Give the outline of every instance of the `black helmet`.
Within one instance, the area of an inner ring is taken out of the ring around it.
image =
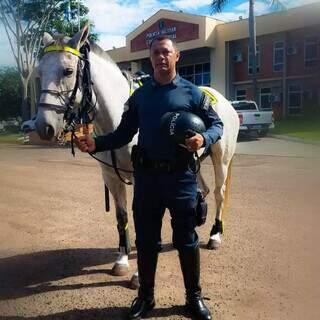
[[[182,111],[177,111],[175,112],[169,112],[163,115],[161,119],[161,123],[160,125],[162,133],[166,135],[171,141],[177,144],[184,144],[186,138],[190,137],[195,133],[193,132],[200,133],[205,132],[206,128],[201,118],[194,114],[190,112]]]

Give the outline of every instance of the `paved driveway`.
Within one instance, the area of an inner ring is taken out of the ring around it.
[[[282,156],[293,157],[316,158],[320,158],[320,146],[316,145],[307,144],[299,142],[291,141],[280,139],[266,137],[264,138],[242,138],[238,140],[237,146],[236,153],[246,155],[259,155]]]
[[[103,188],[99,165],[87,155],[78,153],[74,159],[67,149],[26,146],[0,145],[0,320],[123,320],[136,293],[128,288],[129,276],[113,277],[111,273],[118,243],[115,212],[105,214]],[[306,157],[313,154],[314,147],[266,138],[265,139],[239,142],[233,165],[233,175],[229,210],[225,218],[225,232],[221,249],[217,251],[204,250],[214,217],[215,207],[212,191],[208,199],[209,211],[208,222],[198,230],[201,246],[201,280],[206,302],[217,320],[311,320],[320,319],[319,301],[320,293],[319,273],[320,261],[318,245],[320,241],[319,225],[320,189],[319,160]],[[165,215],[162,235],[164,249],[159,258],[157,274],[157,306],[148,319],[184,320],[190,318],[183,312],[184,294],[182,278],[176,251],[170,245],[172,235],[169,216]],[[202,167],[205,178],[213,191],[214,183],[212,165],[206,162]],[[132,245],[134,241],[132,216],[130,211],[129,217]],[[135,251],[130,258],[131,272],[135,271]],[[128,188],[128,204],[132,202],[132,188]]]

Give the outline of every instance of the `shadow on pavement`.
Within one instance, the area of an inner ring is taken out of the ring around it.
[[[74,310],[70,310],[65,312],[42,316],[31,317],[13,316],[0,316],[0,320],[70,320],[81,319],[90,320],[94,319],[117,320],[124,320],[129,310],[129,306],[127,307],[114,307],[102,309]],[[173,306],[173,307],[157,309],[152,310],[144,319],[153,319],[164,318],[175,315],[180,317],[185,316],[188,320],[189,318],[185,312],[183,306]]]
[[[237,142],[239,143],[244,142],[257,141],[261,139],[256,135],[252,134],[239,134],[238,137]]]
[[[61,320],[90,319],[109,319],[116,320],[125,319],[125,316],[128,311],[128,308],[118,307],[111,307],[113,308],[97,309],[79,310],[77,309],[59,313],[42,316],[31,317],[15,316],[0,316],[0,320]]]
[[[46,292],[62,290],[75,290],[83,288],[88,288],[108,286],[117,286],[130,287],[129,280],[106,282],[59,285],[50,284],[52,282],[64,279],[68,277],[82,276],[102,273],[111,275],[111,269],[102,269],[104,268],[91,269],[95,267],[115,262],[117,256],[118,250],[114,248],[112,249],[90,248],[86,249],[80,248],[68,249],[45,251],[9,257],[0,259],[0,301],[19,298],[41,293]],[[174,250],[171,244],[164,244],[161,252],[166,252]],[[132,252],[129,256],[130,261],[136,259],[136,252]],[[86,270],[86,268],[91,268],[90,270]]]
[[[128,286],[127,281],[122,281],[107,283],[108,282],[82,284],[62,285],[53,285],[49,282],[60,280],[69,277],[101,273],[110,274],[112,270],[104,269],[97,269],[83,270],[86,268],[102,265],[114,262],[116,258],[117,249],[108,249],[94,248],[84,249],[80,248],[78,249],[69,249],[46,251],[14,256],[0,259],[0,300],[12,299],[49,291],[62,290],[70,290],[88,287],[93,287],[113,285],[119,285]]]

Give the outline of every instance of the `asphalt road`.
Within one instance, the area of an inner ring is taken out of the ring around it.
[[[105,214],[104,209],[102,180],[99,167],[88,155],[78,153],[74,159],[68,150],[33,146],[0,145],[0,320],[118,320],[123,319],[136,293],[128,288],[130,275],[121,277],[113,277],[110,272],[116,256],[117,240],[115,213]],[[213,313],[215,320],[320,320],[320,257],[319,253],[320,233],[320,196],[319,147],[267,138],[257,140],[239,141],[233,165],[232,186],[229,211],[225,217],[225,232],[221,249],[209,252],[205,247],[214,217],[213,191],[209,196],[208,201],[210,213],[206,225],[198,229],[201,246],[201,282],[206,303]],[[171,231],[169,215],[165,215],[162,233],[164,249],[159,258],[156,292],[157,306],[148,319],[190,319],[183,310],[184,292],[177,254],[171,247]],[[212,192],[214,188],[212,166],[206,161],[201,168]],[[135,270],[135,251],[130,257],[131,273]],[[129,217],[132,244],[134,242],[131,211]],[[128,187],[128,204],[132,199],[132,189]]]

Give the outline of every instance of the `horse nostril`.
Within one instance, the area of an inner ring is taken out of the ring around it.
[[[53,138],[54,134],[54,130],[52,126],[51,125],[47,125],[45,128],[45,135],[47,139],[49,139]]]

